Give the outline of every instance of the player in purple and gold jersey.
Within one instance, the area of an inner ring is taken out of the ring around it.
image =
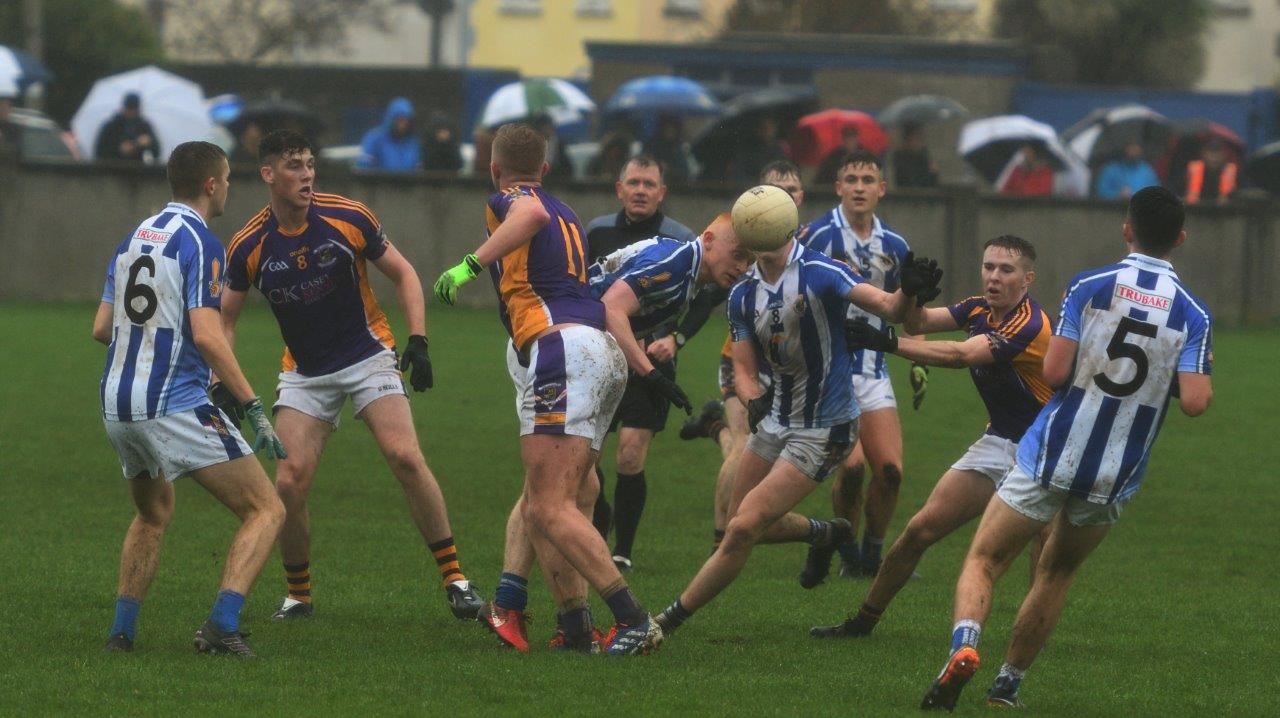
[[[895,337],[891,329],[877,330],[863,321],[849,325],[850,342],[869,350],[895,353],[923,365],[956,368],[968,367],[976,388],[988,410],[989,422],[984,433],[939,480],[926,503],[913,517],[888,552],[857,616],[835,626],[813,628],[810,634],[816,637],[867,636],[931,545],[983,513],[1003,475],[1013,466],[1019,441],[1053,393],[1043,376],[1043,362],[1052,330],[1049,318],[1027,291],[1035,277],[1035,247],[1022,238],[1006,235],[986,242],[981,273],[985,292],[944,308],[930,308],[909,317],[903,328],[915,335],[965,329],[970,337],[964,341],[926,341]]]
[[[606,327],[606,310],[587,285],[587,257],[581,225],[573,210],[542,188],[541,181],[548,170],[545,138],[526,124],[507,124],[495,134],[490,174],[496,191],[487,203],[488,238],[478,249],[441,275],[434,287],[437,298],[452,306],[460,287],[488,268],[499,297],[499,315],[510,336],[506,361],[516,391],[522,461],[526,470],[524,491],[514,510],[522,512],[527,533],[562,612],[586,616],[586,583],[600,593],[617,620],[603,649],[611,655],[647,654],[662,641],[662,630],[637,600],[613,562],[606,543],[590,520],[598,485],[593,468],[626,382],[626,360],[614,336],[630,327]],[[500,607],[500,599],[481,613],[481,618],[507,645],[526,646],[523,612]]]
[[[474,619],[483,603],[461,570],[443,495],[421,452],[400,370],[411,369],[410,381],[417,392],[433,385],[428,354],[422,288],[414,268],[388,241],[376,217],[365,205],[337,195],[314,192],[315,162],[308,140],[296,132],[278,131],[265,136],[259,148],[261,177],[270,189],[270,202],[234,237],[228,254],[227,287],[222,303],[223,329],[234,342],[235,325],[250,286],[256,287],[269,302],[286,344],[275,404],[278,431],[290,454],[277,465],[276,488],[288,511],[280,545],[289,591],[274,619],[311,616],[310,529],[307,499],[324,446],[338,424],[342,407],[350,397],[355,415],[369,427],[386,461],[405,491],[411,515],[437,564],[452,613],[460,619]],[[409,326],[409,339],[397,365],[396,346],[388,321],[369,287],[367,262],[391,279]]]

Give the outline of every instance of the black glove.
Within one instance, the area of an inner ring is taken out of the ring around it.
[[[905,295],[916,298],[917,307],[922,307],[929,301],[937,297],[940,292],[939,285],[944,272],[939,268],[936,261],[923,256],[916,258],[913,252],[907,252],[900,273],[900,286]]]
[[[643,378],[650,388],[664,396],[669,402],[685,411],[687,415],[692,415],[692,404],[685,393],[678,385],[655,367]]]
[[[211,403],[225,414],[239,430],[240,424],[246,415],[245,409],[241,402],[237,400],[222,382],[216,382],[208,387],[207,394]]]
[[[898,345],[898,338],[893,326],[887,326],[882,330],[875,330],[865,318],[860,317],[856,319],[846,318],[844,326],[847,345],[850,350],[866,349],[890,353],[896,352]]]
[[[771,385],[769,389],[761,396],[747,402],[747,406],[749,426],[751,433],[756,433],[760,421],[767,416],[771,409],[774,397],[774,387]]]
[[[411,368],[410,383],[414,391],[422,392],[433,386],[433,375],[432,368],[428,353],[428,341],[425,336],[417,335],[411,335],[399,363],[399,370],[403,372]]]

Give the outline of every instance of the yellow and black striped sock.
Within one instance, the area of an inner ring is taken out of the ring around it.
[[[444,585],[467,579],[461,569],[453,537],[451,536],[428,545],[433,554]]]
[[[311,581],[309,569],[309,561],[292,565],[288,564],[284,565],[288,587],[288,598],[308,604],[312,603],[311,592]]]

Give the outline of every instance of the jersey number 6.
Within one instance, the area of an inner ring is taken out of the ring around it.
[[[138,283],[139,275],[143,269],[148,270],[150,279],[155,277],[155,261],[148,255],[143,255],[138,257],[130,267],[124,296],[125,304],[125,311],[130,320],[136,324],[145,324],[155,313],[158,302],[155,292],[149,285]],[[142,307],[135,307],[135,302],[138,298],[142,300]]]
[[[1123,383],[1116,383],[1103,372],[1093,375],[1094,382],[1107,394],[1117,397],[1125,397],[1133,394],[1144,384],[1149,368],[1149,359],[1142,346],[1124,341],[1129,333],[1152,338],[1157,337],[1157,326],[1126,316],[1121,318],[1115,333],[1107,347],[1107,355],[1111,361],[1123,358],[1129,359],[1134,363],[1136,371],[1133,378]]]

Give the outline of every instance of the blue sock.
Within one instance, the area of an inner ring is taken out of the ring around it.
[[[979,623],[971,619],[962,619],[956,623],[953,631],[951,643],[951,653],[954,653],[964,647],[976,648],[980,636],[981,628]]]
[[[839,553],[843,562],[847,564],[855,565],[859,565],[861,561],[861,554],[857,541],[852,539],[836,547]]]
[[[528,602],[527,585],[527,579],[513,573],[505,572],[501,574],[494,601],[498,607],[510,610],[525,611]]]
[[[1014,693],[1018,691],[1021,681],[1025,675],[1025,671],[1017,668],[1008,663],[1004,663],[1001,668],[999,673],[993,685]]]
[[[121,596],[116,599],[115,618],[110,633],[113,636],[123,633],[130,641],[134,640],[136,619],[140,608],[140,601],[129,597]]]
[[[880,561],[884,539],[874,539],[864,535],[861,547],[862,560],[868,564],[874,564],[878,565]]]
[[[807,542],[813,544],[826,538],[828,534],[827,530],[828,526],[826,522],[812,518],[808,518],[809,526],[809,530]]]
[[[218,593],[209,619],[222,631],[230,633],[237,633],[239,616],[242,607],[245,601],[245,597],[237,592],[229,590],[222,590]]]

